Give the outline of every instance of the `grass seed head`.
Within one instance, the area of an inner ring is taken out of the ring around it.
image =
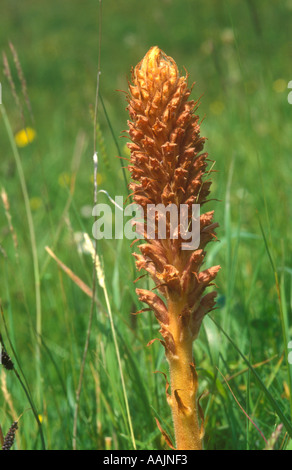
[[[6,435],[2,446],[2,450],[10,450],[13,444],[15,439],[15,435],[18,428],[18,421],[15,421],[11,426]]]

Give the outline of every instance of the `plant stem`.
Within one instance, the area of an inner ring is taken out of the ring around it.
[[[30,205],[28,192],[24,173],[20,156],[17,147],[15,143],[13,134],[9,119],[7,115],[6,110],[3,104],[1,104],[0,109],[11,146],[17,169],[25,206],[26,214],[30,237],[31,245],[35,287],[36,309],[36,324],[35,328],[36,336],[36,369],[39,395],[38,399],[39,405],[41,402],[41,382],[40,363],[41,359],[40,354],[40,346],[42,330],[42,313],[41,300],[40,277],[35,230]]]
[[[179,324],[179,318],[181,314],[181,307],[184,303],[184,299],[177,302],[169,302],[169,311],[170,317],[169,330],[174,338],[175,350],[175,354],[168,357],[169,362],[171,385],[171,397],[169,401],[172,411],[177,450],[202,450],[202,446],[201,431],[199,426],[196,400],[197,384],[197,376],[193,362],[192,343],[192,338],[190,332],[186,329],[182,330]]]

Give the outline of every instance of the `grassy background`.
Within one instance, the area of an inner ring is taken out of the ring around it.
[[[212,195],[217,201],[209,202],[208,209],[215,208],[220,242],[210,246],[207,263],[221,264],[222,269],[218,277],[218,308],[212,315],[218,325],[207,317],[194,348],[200,383],[200,393],[207,392],[201,400],[205,415],[205,449],[264,449],[266,444],[258,429],[268,440],[279,424],[283,424],[275,449],[291,448],[291,372],[287,359],[287,345],[291,337],[292,273],[291,242],[291,107],[287,100],[287,84],[292,78],[290,25],[292,10],[292,0],[255,1],[135,0],[119,1],[103,1],[100,89],[104,105],[99,107],[97,141],[99,157],[98,184],[112,196],[127,195],[121,163],[117,155],[126,156],[125,139],[120,137],[127,124],[125,95],[117,90],[126,90],[130,71],[152,45],[157,45],[174,58],[182,72],[185,67],[196,84],[192,96],[201,99],[202,134],[208,137],[206,148],[216,162]],[[83,231],[91,232],[93,222],[90,210],[93,198],[93,129],[92,110],[94,106],[98,57],[98,2],[69,0],[58,2],[2,0],[0,10],[0,49],[6,54],[23,108],[22,117],[1,66],[2,99],[13,134],[27,125],[36,129],[38,139],[18,152],[26,183],[36,240],[34,245],[29,227],[18,166],[4,119],[0,113],[0,183],[8,195],[13,227],[18,242],[15,246],[2,200],[0,206],[0,294],[7,330],[2,319],[0,326],[6,347],[27,383],[41,422],[46,447],[50,449],[71,449],[76,394],[91,304],[90,300],[45,252],[46,245],[85,283],[92,285],[91,256],[78,250],[78,234]],[[156,341],[149,349],[145,345],[158,334],[158,326],[149,313],[134,320],[130,313],[140,309],[134,290],[133,280],[135,276],[129,243],[126,239],[99,242],[125,381],[135,442],[138,449],[160,449],[165,446],[153,418],[157,417],[171,435],[170,413],[165,398],[165,378],[156,371],[168,372],[162,348]],[[77,442],[78,449],[133,449],[114,341],[103,290],[98,286],[99,305],[95,309],[80,401]],[[40,431],[29,402],[16,376],[1,368],[0,425],[5,435],[13,420],[21,415],[15,449],[41,449]],[[26,79],[34,120],[26,108],[8,41],[13,43],[18,53]],[[40,279],[41,310],[37,314],[32,247],[36,248]],[[37,318],[41,323],[41,345],[38,357],[36,326]],[[69,186],[77,177],[71,200]],[[107,202],[107,196],[100,194],[99,202]],[[227,386],[218,370],[229,379]]]

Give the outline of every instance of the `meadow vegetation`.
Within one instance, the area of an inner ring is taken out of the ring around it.
[[[100,240],[97,247],[106,284],[96,283],[96,299],[92,316],[90,292],[93,280],[92,258],[84,244],[83,232],[91,236],[94,181],[93,153],[94,115],[97,68],[99,57],[99,2],[89,0],[82,5],[76,0],[43,2],[2,0],[0,8],[0,33],[2,101],[0,108],[0,293],[1,309],[0,330],[5,347],[14,363],[17,374],[0,366],[0,425],[4,436],[14,421],[19,419],[14,445],[15,449],[71,449],[75,442],[76,449],[162,449],[167,447],[155,422],[155,417],[172,437],[171,417],[165,398],[165,377],[157,371],[169,374],[163,348],[157,340],[148,348],[146,344],[158,334],[158,325],[151,311],[135,317],[131,314],[143,308],[136,295],[133,281],[138,277],[128,239]],[[123,168],[129,155],[123,131],[127,128],[126,92],[131,67],[137,64],[151,46],[157,45],[175,60],[182,72],[186,69],[194,85],[192,98],[200,98],[201,134],[207,137],[206,150],[215,162],[212,189],[212,208],[220,225],[217,230],[218,242],[210,243],[205,266],[222,265],[216,280],[218,295],[217,308],[206,319],[194,347],[205,426],[204,449],[248,450],[291,449],[292,423],[292,365],[288,362],[289,341],[292,337],[291,174],[291,131],[292,105],[288,103],[288,82],[292,80],[289,18],[292,8],[292,1],[237,0],[215,1],[174,0],[118,1],[103,1],[102,22],[100,93],[96,131],[98,167],[98,200],[107,203],[111,197],[128,195],[129,174]],[[90,319],[90,334],[76,422],[76,394]],[[27,127],[34,130],[30,143],[20,131]],[[18,55],[26,85],[20,75],[14,50]],[[11,79],[15,84],[18,104],[11,88]],[[139,288],[147,285],[147,277],[139,280]],[[7,77],[7,60],[11,71],[11,78]]]

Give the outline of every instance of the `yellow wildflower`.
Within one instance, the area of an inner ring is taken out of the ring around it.
[[[28,145],[35,140],[36,136],[36,131],[33,129],[29,127],[27,127],[20,130],[20,131],[15,134],[14,139],[15,137],[15,142],[18,147],[24,147]]]

